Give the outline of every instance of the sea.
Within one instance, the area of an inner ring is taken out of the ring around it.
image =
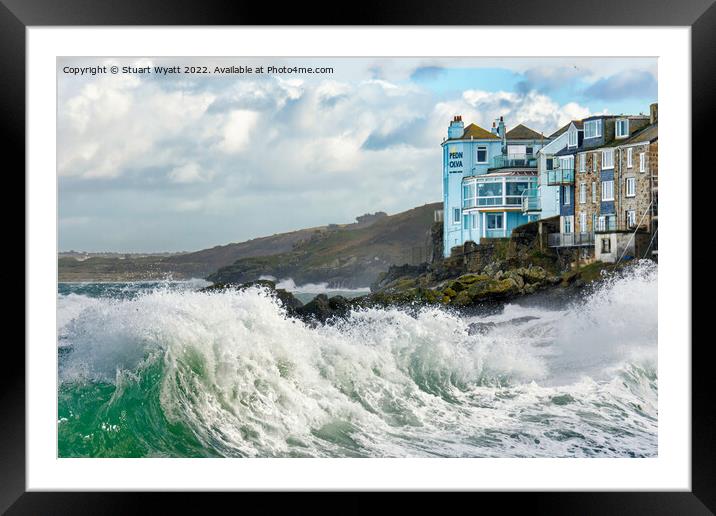
[[[372,308],[357,310],[326,325],[304,323],[289,316],[267,290],[257,287],[241,291],[199,291],[208,284],[204,280],[118,283],[59,283],[57,305],[58,404],[57,409],[58,454],[65,457],[657,457],[658,399],[657,350],[657,265],[644,260],[624,272],[612,275],[577,298],[559,303],[525,299],[467,314],[442,307]],[[364,295],[368,289],[333,291],[324,284],[300,285],[285,278],[278,283],[306,302],[318,293],[349,296]]]

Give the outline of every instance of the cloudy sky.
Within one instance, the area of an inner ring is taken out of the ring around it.
[[[144,252],[193,250],[311,226],[352,222],[357,215],[380,210],[391,214],[441,199],[441,143],[453,114],[489,129],[495,117],[504,116],[508,129],[522,123],[547,135],[568,121],[597,113],[648,113],[648,105],[657,100],[657,59],[635,58],[482,58],[478,59],[294,58],[182,58],[111,59],[69,58],[58,60],[58,110],[57,167],[59,190],[59,249],[66,250]],[[63,72],[66,67],[96,66],[139,66],[265,66],[333,67],[333,73],[304,75],[290,73],[171,75],[121,73],[79,76]]]

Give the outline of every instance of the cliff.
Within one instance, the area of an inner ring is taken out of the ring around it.
[[[278,253],[267,256],[244,257],[208,276],[209,282],[239,284],[257,280],[263,276],[272,276],[278,279],[291,278],[298,284],[326,282],[331,288],[355,288],[368,286],[382,273],[392,265],[423,261],[429,256],[431,248],[431,228],[433,224],[434,211],[440,207],[440,203],[432,203],[390,216],[371,216],[350,227],[331,226],[314,231],[310,238],[301,242],[288,252]]]

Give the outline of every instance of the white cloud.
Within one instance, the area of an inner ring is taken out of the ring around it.
[[[493,92],[478,90],[468,90],[463,92],[462,99],[445,102],[438,104],[435,111],[445,120],[455,114],[462,114],[466,123],[473,122],[487,129],[491,127],[494,120],[503,115],[508,129],[521,123],[537,131],[549,135],[570,120],[583,118],[591,114],[589,109],[574,102],[561,105],[548,96],[534,91],[523,93],[501,91]]]
[[[225,123],[222,129],[223,138],[218,147],[224,152],[231,154],[241,152],[248,146],[251,131],[254,127],[258,119],[258,113],[246,110],[234,110],[229,114]]]
[[[170,170],[168,177],[174,183],[186,184],[209,181],[213,175],[211,171],[206,170],[202,170],[198,164],[194,162],[190,162]]]

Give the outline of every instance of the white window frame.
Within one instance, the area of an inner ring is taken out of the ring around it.
[[[582,182],[584,183],[580,183],[580,189],[579,194],[580,204],[586,204],[586,183]]]
[[[476,145],[475,156],[475,163],[478,164],[488,164],[489,162],[489,158],[488,147],[485,145],[478,145],[477,147]],[[479,161],[479,151],[484,148],[485,154],[485,161]]]
[[[646,165],[645,152],[644,154],[643,152],[639,154],[640,163],[639,164],[639,168],[640,172],[645,172],[646,170],[646,168],[645,163]]]
[[[596,203],[597,201],[597,185],[596,181],[593,181],[592,184],[592,203]]]
[[[565,234],[572,234],[573,232],[573,216],[565,216],[564,219],[563,229]]]
[[[568,148],[572,148],[577,146],[578,142],[578,134],[577,130],[573,130],[575,131],[568,131]]]
[[[564,185],[563,190],[564,196],[563,205],[571,205],[571,185]]]
[[[453,224],[461,224],[461,209],[459,208],[453,208]]]
[[[618,140],[619,139],[625,138],[629,136],[629,119],[617,119],[615,122],[615,136]],[[625,125],[626,132],[622,134],[619,130],[621,122],[622,123],[626,124]]]
[[[602,151],[602,170],[609,169],[614,169],[614,149],[607,149]],[[611,156],[610,160],[607,159],[607,156]]]
[[[636,218],[636,211],[634,210],[628,210],[626,215],[626,219],[627,227],[630,228],[636,226],[637,223]]]
[[[587,233],[586,228],[587,224],[586,217],[586,212],[580,212],[579,217],[580,229],[580,233]]]
[[[579,159],[580,167],[580,172],[582,172],[582,173],[586,172],[586,155],[587,154],[583,153],[578,155]]]
[[[595,174],[598,170],[598,159],[597,161],[598,154],[599,153],[595,152],[593,154],[593,165],[592,169]]]
[[[584,138],[587,139],[592,138],[596,138],[602,136],[602,122],[601,118],[596,120],[592,120],[584,122]],[[593,126],[594,128],[594,134],[588,135],[590,131],[588,130]]]
[[[628,197],[636,197],[636,178],[634,177],[628,177],[627,179],[626,177],[625,190],[625,196]]]
[[[614,201],[614,180],[608,180],[606,181],[602,181],[602,196],[601,201]]]
[[[491,230],[492,231],[497,230],[501,230],[505,229],[505,220],[504,213],[500,212],[501,213],[487,213],[486,216],[485,225],[487,230]],[[490,227],[489,222],[490,217],[497,217],[495,216],[500,216],[501,223],[500,227]]]
[[[628,149],[627,147],[627,168],[632,168],[633,166],[633,148],[629,147]]]
[[[606,216],[599,216],[598,219],[598,230],[600,231],[604,231],[606,228]]]

